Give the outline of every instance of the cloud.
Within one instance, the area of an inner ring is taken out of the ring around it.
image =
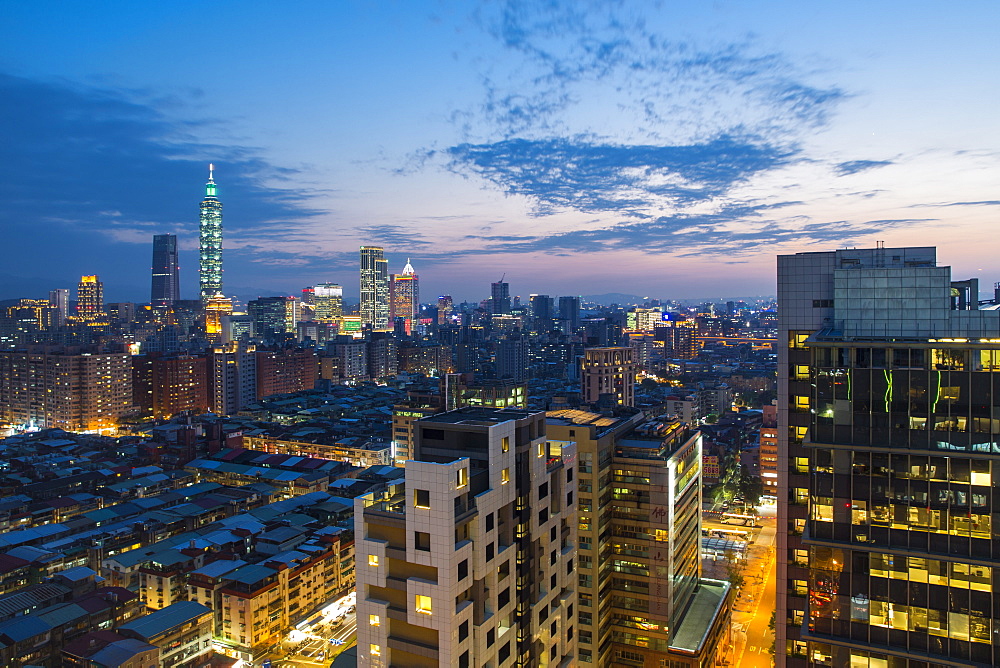
[[[517,136],[582,132],[571,117],[580,108],[596,109],[610,118],[610,124],[648,138],[672,137],[673,141],[741,132],[787,137],[826,123],[835,106],[849,95],[837,86],[813,84],[814,73],[804,71],[781,54],[767,51],[748,39],[741,43],[717,43],[670,40],[646,26],[642,16],[624,10],[619,3],[581,0],[572,2],[509,0],[488,4],[476,14],[477,25],[521,62],[512,70],[486,67],[482,75],[485,95],[481,106],[455,115],[455,121],[473,133],[509,138]]]
[[[390,224],[380,224],[360,227],[357,231],[373,245],[383,245],[398,248],[431,246],[432,242],[421,237],[418,232],[409,230],[404,225]]]
[[[839,176],[847,176],[877,168],[891,165],[896,163],[891,161],[855,160],[838,163],[834,168]]]
[[[642,248],[650,252],[683,255],[692,247],[708,253],[748,253],[782,241],[809,243],[841,238],[868,229],[865,225],[815,223],[803,217],[773,218],[778,209],[802,206],[798,200],[746,201],[755,183],[792,166],[811,161],[800,149],[809,133],[828,124],[837,106],[850,95],[838,86],[816,82],[820,75],[800,68],[784,55],[763,49],[752,40],[726,44],[665,39],[617,2],[509,0],[485,5],[476,16],[477,24],[513,57],[514,67],[482,67],[482,105],[456,112],[452,118],[467,140],[443,149],[424,149],[413,154],[403,171],[439,167],[468,178],[478,179],[507,195],[525,199],[528,215],[537,219],[581,213],[596,217],[567,232],[565,222],[553,233],[485,235],[468,253],[536,252],[558,254]],[[875,161],[840,164],[841,170],[875,168]]]
[[[585,212],[615,212],[632,216],[646,217],[655,206],[682,207],[723,197],[737,184],[744,182],[754,175],[787,164],[795,154],[792,150],[739,138],[721,137],[704,143],[684,146],[628,145],[601,144],[563,138],[540,140],[514,139],[488,144],[463,144],[447,149],[448,168],[458,173],[471,172],[494,184],[508,194],[527,196],[535,206],[535,215],[546,215],[561,209],[572,209]]]
[[[922,208],[927,207],[931,208],[940,207],[971,207],[994,206],[1000,206],[1000,200],[981,200],[979,201],[966,201],[950,202],[928,203],[917,204],[909,205],[909,208]]]
[[[527,238],[481,237],[482,247],[467,254],[540,253],[554,255],[570,253],[598,253],[641,249],[643,253],[672,255],[683,258],[713,256],[729,258],[757,253],[763,246],[773,250],[777,244],[789,244],[797,246],[843,244],[853,240],[899,228],[908,228],[938,221],[932,218],[883,219],[855,222],[846,220],[814,222],[799,215],[777,220],[768,218],[769,212],[782,208],[782,204],[731,205],[713,214],[680,214],[633,222],[622,223],[599,229],[576,230]]]

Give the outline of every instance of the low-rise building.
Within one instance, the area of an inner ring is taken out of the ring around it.
[[[180,601],[162,609],[132,620],[116,629],[119,634],[159,647],[160,651],[159,668],[200,668],[210,663],[212,652],[213,614],[211,609],[199,603],[191,601]]]

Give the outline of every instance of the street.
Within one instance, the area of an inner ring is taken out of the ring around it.
[[[357,627],[355,613],[350,612],[336,622],[322,622],[302,630],[303,636],[295,636],[297,643],[284,643],[285,658],[274,662],[275,668],[306,668],[320,666],[329,666],[334,656],[353,642]]]
[[[776,588],[775,579],[775,506],[763,506],[761,510],[761,528],[755,532],[754,541],[749,547],[746,564],[743,573],[745,580],[743,591],[735,604],[732,618],[735,649],[732,665],[753,668],[770,668],[773,664],[773,657],[770,652],[774,636],[769,626],[772,614],[775,609]]]
[[[355,642],[357,624],[354,606],[356,594],[352,593],[324,608],[320,613],[312,615],[308,620],[297,625],[267,657],[261,657],[256,665],[262,664],[265,658],[270,660],[272,668],[313,668],[329,666],[337,655]]]

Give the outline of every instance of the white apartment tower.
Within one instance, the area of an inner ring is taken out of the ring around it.
[[[391,485],[385,492],[370,493],[355,500],[358,643],[358,665],[373,668],[568,666],[576,664],[576,553],[575,442],[547,440],[544,414],[510,409],[466,408],[421,419],[415,423],[415,458],[405,462],[405,480]]]

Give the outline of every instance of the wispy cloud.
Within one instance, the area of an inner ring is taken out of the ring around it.
[[[494,184],[509,194],[526,196],[535,204],[535,215],[546,215],[560,209],[572,209],[591,213],[612,212],[635,217],[648,217],[650,209],[656,206],[681,207],[718,198],[727,194],[734,185],[744,182],[755,174],[787,164],[794,154],[792,150],[746,139],[723,137],[699,144],[672,146],[603,144],[564,138],[540,140],[514,139],[488,144],[463,144],[447,149],[449,169],[459,173],[471,172]]]
[[[909,205],[909,208],[925,208],[948,207],[973,207],[1000,206],[1000,200],[981,200],[979,201],[966,201],[948,202],[924,203]]]
[[[597,217],[578,229],[528,237],[518,234],[480,237],[483,245],[467,252],[542,252],[555,254],[641,247],[652,252],[682,254],[685,248],[742,252],[782,240],[824,240],[845,232],[846,224],[825,226],[805,219],[774,223],[765,212],[802,203],[778,200],[747,205],[736,191],[805,159],[800,144],[808,131],[827,124],[837,105],[849,95],[836,85],[813,83],[819,76],[803,70],[781,54],[762,49],[751,40],[720,45],[666,40],[614,2],[535,2],[512,0],[486,5],[477,15],[478,24],[521,64],[501,71],[484,66],[482,105],[456,113],[455,121],[469,140],[442,150],[426,150],[412,155],[408,170],[436,166],[486,183],[508,195],[524,198],[532,218],[577,212]],[[858,161],[837,166],[844,170],[876,167]]]
[[[838,163],[833,167],[839,176],[847,176],[877,168],[895,164],[891,161],[877,160],[856,160]]]
[[[538,2],[527,0],[510,0],[486,5],[478,15],[479,24],[508,51],[521,57],[521,67],[500,72],[487,69],[483,75],[485,95],[479,112],[490,127],[485,129],[506,138],[546,132],[574,132],[566,113],[584,105],[609,110],[647,137],[702,137],[733,132],[734,128],[785,136],[825,123],[835,105],[847,95],[836,86],[812,84],[810,75],[782,55],[759,48],[750,39],[742,43],[698,43],[665,39],[614,1]],[[476,132],[475,112],[461,117]]]

